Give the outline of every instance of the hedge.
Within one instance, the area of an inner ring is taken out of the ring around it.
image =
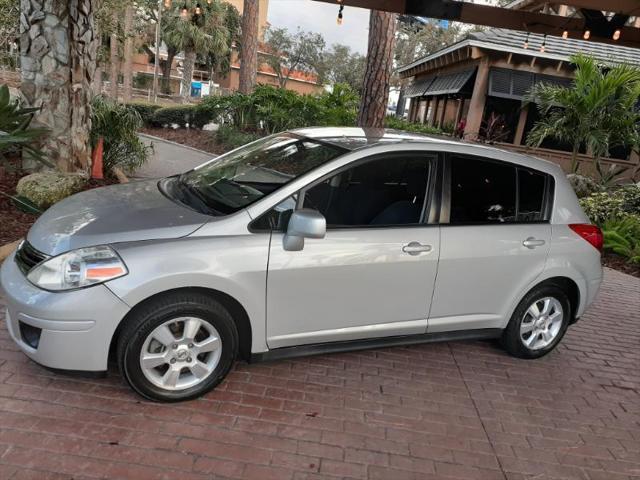
[[[172,107],[164,107],[156,110],[151,119],[150,124],[157,127],[169,127],[175,124],[181,127],[185,127],[189,124],[189,127],[201,128],[211,121],[211,114],[204,110],[199,109],[194,105],[183,105]]]

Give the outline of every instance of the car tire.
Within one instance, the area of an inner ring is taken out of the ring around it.
[[[552,351],[562,339],[570,323],[572,316],[571,305],[565,291],[556,285],[547,284],[536,287],[525,296],[517,306],[501,339],[502,346],[508,353],[515,357],[525,359],[534,359],[542,357]]]
[[[229,371],[237,355],[239,342],[236,325],[230,313],[214,298],[198,292],[177,292],[155,298],[135,310],[127,320],[117,342],[117,358],[120,371],[128,383],[137,393],[150,400],[166,402],[177,402],[196,398],[211,390],[222,381]]]

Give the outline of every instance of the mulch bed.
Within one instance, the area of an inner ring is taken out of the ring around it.
[[[5,196],[6,194],[11,195],[15,195],[15,187],[20,176],[13,174],[5,174],[4,178],[0,177],[0,225],[3,225],[0,229],[0,246],[17,240],[25,236],[31,226],[38,217],[34,215],[25,213],[15,207],[13,200]]]
[[[182,128],[178,129],[164,128],[147,128],[140,129],[140,132],[146,134],[158,137],[177,143],[195,148],[210,153],[217,155],[225,153],[228,149],[216,142],[213,132],[196,129],[190,129]]]
[[[15,195],[16,187],[18,181],[25,173],[13,169],[0,176],[0,246],[16,241],[25,236],[32,225],[37,220],[38,216],[24,212],[16,207],[13,200],[6,195]],[[104,180],[99,180],[91,179],[86,186],[85,190],[96,188],[116,183],[119,183],[114,179],[109,178]]]
[[[622,257],[616,254],[606,252],[603,256],[603,265],[610,268],[617,270],[636,277],[640,277],[640,265],[635,265],[628,262]]]

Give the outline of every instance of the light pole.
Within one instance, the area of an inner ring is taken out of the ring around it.
[[[160,52],[160,37],[162,16],[163,4],[163,0],[159,0],[155,35],[155,42],[156,46],[155,53],[154,69],[153,88],[153,102],[157,104],[158,88],[158,76],[159,72]],[[170,0],[169,1],[169,7],[170,5]]]

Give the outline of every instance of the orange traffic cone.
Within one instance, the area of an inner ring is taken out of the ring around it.
[[[93,150],[92,155],[92,173],[91,175],[93,179],[98,179],[100,180],[104,179],[103,168],[103,161],[104,141],[103,137],[100,137],[96,146]]]

